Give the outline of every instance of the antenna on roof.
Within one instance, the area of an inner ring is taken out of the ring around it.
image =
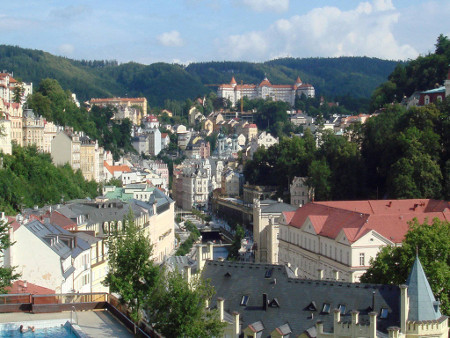
[[[416,257],[418,257],[419,249],[417,244],[416,247]]]

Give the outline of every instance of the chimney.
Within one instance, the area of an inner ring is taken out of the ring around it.
[[[324,278],[324,270],[322,269],[318,269],[318,278],[319,280],[323,280]]]
[[[240,316],[239,312],[234,311],[232,314],[233,316],[234,331],[234,335],[235,337],[239,337],[240,333]]]
[[[207,244],[208,250],[208,258],[209,260],[213,260],[213,251],[214,245],[210,240]]]
[[[352,318],[352,324],[355,325],[359,323],[359,311],[354,310],[351,312]]]
[[[27,288],[27,280],[24,280],[23,283],[23,287],[26,288]]]
[[[339,271],[337,270],[333,270],[334,275],[334,279],[337,281],[339,281]]]
[[[224,298],[220,297],[218,298],[217,299],[217,305],[219,312],[219,317],[221,322],[225,321],[224,320]]]
[[[377,326],[376,322],[377,312],[371,312],[369,313],[370,319],[369,334],[369,338],[376,338],[377,336],[376,337]]]
[[[375,293],[377,292],[373,291],[372,294],[372,311],[375,311]]]
[[[202,246],[201,244],[197,244],[197,263],[198,269],[199,271],[203,269],[204,263],[203,257]]]
[[[265,293],[263,293],[263,310],[266,311],[267,309],[268,301],[267,294]]]
[[[338,323],[341,321],[341,317],[340,319],[341,313],[339,309],[334,309],[334,327],[336,328]]]
[[[190,286],[191,280],[191,266],[185,266],[185,273],[186,273],[185,277],[187,281],[187,282]]]
[[[409,306],[408,301],[407,290],[408,286],[403,284],[404,285],[400,285],[401,297],[401,302],[400,307],[401,317],[400,326],[401,332],[402,334],[406,334],[406,326],[407,318],[409,311]]]

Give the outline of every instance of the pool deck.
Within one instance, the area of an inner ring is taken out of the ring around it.
[[[78,320],[78,324],[86,335],[93,338],[98,337],[116,337],[118,338],[133,337],[135,336],[113,316],[106,310],[98,310],[94,311],[83,311],[77,312]],[[65,319],[70,320],[71,312],[47,313],[42,313],[36,314],[19,312],[21,313],[0,313],[0,323],[17,322],[19,327],[21,322],[55,319]]]

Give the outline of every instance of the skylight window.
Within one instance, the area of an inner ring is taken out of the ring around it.
[[[388,316],[388,309],[386,308],[381,308],[380,313],[380,318],[382,319],[386,319]]]
[[[338,308],[341,314],[341,315],[345,315],[346,310],[346,306],[342,304],[339,304]]]
[[[243,296],[242,296],[240,305],[243,306],[247,306],[247,304],[249,300],[249,296],[245,295]]]
[[[330,313],[331,305],[329,303],[325,303],[324,302],[323,307],[321,312],[325,314],[329,314]]]
[[[270,269],[266,270],[265,274],[265,278],[270,278],[272,276],[273,270],[274,269]]]

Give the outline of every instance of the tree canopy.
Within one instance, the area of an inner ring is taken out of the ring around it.
[[[87,197],[94,198],[98,195],[98,184],[94,181],[86,181],[83,176],[80,170],[74,172],[72,168],[67,164],[63,166],[57,167],[53,165],[49,154],[39,153],[35,146],[27,147],[21,147],[14,144],[12,155],[0,153],[0,157],[3,161],[3,165],[0,169],[0,185],[2,189],[0,196],[0,210],[10,213],[17,212],[24,208],[44,205],[61,203],[61,201]]]
[[[135,222],[132,210],[130,209],[129,214],[123,219],[122,228],[118,227],[116,221],[114,230],[108,239],[108,257],[109,271],[105,279],[105,285],[109,286],[111,292],[117,292],[120,296],[120,301],[127,305],[131,312],[131,317],[136,323],[142,318],[142,309],[155,289],[160,277],[159,271],[159,267],[155,265],[151,259],[152,249],[149,239],[141,230],[142,230]]]
[[[213,287],[207,282],[195,276],[190,283],[177,271],[169,272],[166,277],[162,279],[156,291],[148,303],[147,309],[147,313],[151,323],[154,323],[154,328],[160,333],[166,337],[216,337],[220,336],[226,324],[220,321],[217,309],[206,309],[206,301],[211,299],[214,293]]]
[[[416,219],[410,223],[410,228],[401,246],[396,247],[392,246],[383,247],[372,262],[370,268],[361,277],[361,282],[367,283],[388,284],[400,285],[405,283],[413,264],[417,251],[421,262],[435,297],[440,300],[442,313],[448,316],[450,311],[450,223],[436,218],[430,223],[426,220],[422,225]]]
[[[341,136],[325,130],[320,133],[319,147],[316,147],[316,140],[310,131],[306,130],[302,137],[281,138],[279,143],[267,149],[260,148],[253,154],[253,159],[245,163],[244,175],[251,184],[279,186],[280,195],[289,186],[294,176],[309,177],[308,184],[316,190],[315,200],[343,200],[393,198],[425,198],[446,199],[450,198],[450,98],[437,105],[432,104],[424,107],[418,107],[407,110],[401,105],[392,105],[367,120],[365,124],[353,125]]]

